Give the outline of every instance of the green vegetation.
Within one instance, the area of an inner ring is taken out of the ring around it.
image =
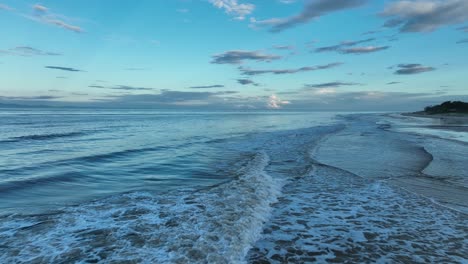
[[[468,103],[463,102],[459,101],[447,101],[443,103],[442,104],[433,106],[429,106],[424,109],[424,112],[428,114],[436,114],[457,113],[468,113]]]

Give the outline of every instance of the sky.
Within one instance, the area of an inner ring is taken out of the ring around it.
[[[448,100],[468,100],[468,1],[464,0],[159,0],[120,1],[106,0],[56,1],[0,0],[0,82],[0,104],[164,109],[277,110],[340,110],[347,111],[416,110],[424,106]]]

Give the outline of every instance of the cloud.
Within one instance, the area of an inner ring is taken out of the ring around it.
[[[237,82],[242,85],[248,85],[259,86],[259,84],[249,79],[237,79]]]
[[[34,11],[35,12],[33,17],[28,17],[31,19],[39,22],[56,26],[77,33],[81,33],[85,31],[80,27],[75,25],[73,25],[65,21],[67,19],[65,16],[58,14],[51,13],[49,8],[46,7],[42,5],[37,4],[32,7]]]
[[[125,85],[119,85],[117,86],[108,88],[111,89],[117,90],[134,91],[141,91],[156,90],[155,88],[137,87]]]
[[[386,84],[388,85],[392,85],[399,84],[402,82],[398,82],[394,81],[395,82],[390,82]]]
[[[273,46],[274,49],[281,50],[294,50],[295,48],[294,46],[290,45],[277,45]]]
[[[220,54],[214,55],[211,63],[216,64],[242,64],[245,60],[262,61],[268,62],[274,60],[283,58],[280,56],[268,54],[264,54],[259,51],[251,51],[235,50],[231,50]]]
[[[15,10],[9,6],[4,4],[0,4],[0,10],[11,11]]]
[[[340,50],[341,53],[346,54],[365,54],[380,51],[385,50],[389,48],[389,46],[366,46],[364,47],[356,47],[345,49]]]
[[[50,10],[48,8],[39,4],[35,4],[33,7],[34,10],[41,13],[46,13]]]
[[[42,95],[44,96],[0,96],[0,100],[51,100],[63,98],[58,96]]]
[[[380,15],[389,19],[383,25],[387,27],[399,27],[400,32],[431,32],[436,30],[441,27],[454,24],[459,24],[468,21],[468,1],[464,0],[420,0],[416,1],[400,0],[388,4]]]
[[[337,63],[333,63],[325,65],[314,66],[304,67],[293,69],[285,69],[263,70],[255,70],[247,68],[241,67],[239,67],[239,69],[243,75],[251,76],[265,74],[269,74],[269,73],[278,75],[283,74],[292,74],[302,72],[321,70],[332,68],[342,65],[342,63],[336,62]]]
[[[87,87],[92,88],[104,89],[108,87],[97,85],[90,85]]]
[[[353,86],[362,85],[358,83],[344,82],[328,82],[328,83],[310,84],[305,84],[305,88],[337,88],[343,86]]]
[[[46,52],[32,47],[26,46],[20,46],[18,47],[12,48],[8,50],[0,50],[0,53],[11,55],[20,56],[59,56],[63,54],[52,52]]]
[[[360,44],[373,41],[376,39],[374,38],[369,38],[367,39],[355,41],[344,41],[336,45],[328,46],[317,48],[316,47],[315,52],[332,52],[339,51],[347,47],[351,47]]]
[[[269,97],[268,98],[267,103],[267,107],[271,109],[278,109],[282,108],[283,105],[287,105],[291,103],[288,101],[282,100],[276,95],[274,94]]]
[[[188,88],[194,89],[198,89],[213,88],[222,88],[225,86],[223,85],[209,85],[205,86],[193,86]]]
[[[457,30],[461,31],[466,32],[468,33],[468,26],[465,26],[457,28]]]
[[[468,43],[468,39],[463,39],[461,40],[460,40],[455,43],[460,44]]]
[[[208,0],[211,4],[220,9],[224,9],[224,10],[227,14],[232,15],[238,20],[244,20],[246,16],[251,14],[254,10],[255,9],[255,5],[248,3],[244,4],[240,4],[237,0]]]
[[[420,65],[422,64],[400,64],[396,66],[399,68],[399,69],[394,72],[394,74],[402,75],[406,75],[415,74],[432,71],[436,70],[434,69],[436,68]]]
[[[290,17],[284,18],[274,18],[261,21],[251,20],[253,26],[257,25],[262,26],[271,26],[270,32],[279,32],[292,27],[309,22],[310,21],[333,12],[354,8],[364,5],[368,0],[309,0],[305,5],[302,11],[298,14]]]
[[[68,67],[52,66],[45,66],[45,68],[57,70],[67,71],[74,72],[82,72],[82,70],[80,70],[73,68]]]

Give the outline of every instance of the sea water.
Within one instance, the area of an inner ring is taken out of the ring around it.
[[[382,262],[466,262],[468,233],[467,144],[447,135],[444,129],[436,128],[430,134],[404,130],[409,126],[425,125],[422,121],[406,119],[401,115],[279,112],[170,112],[146,110],[3,109],[0,114],[0,262],[48,263],[53,262],[217,263]]]

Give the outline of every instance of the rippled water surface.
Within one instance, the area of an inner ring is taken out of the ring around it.
[[[2,110],[0,123],[0,262],[69,263],[101,262],[106,263],[130,262],[141,263],[256,263],[361,262],[402,263],[413,262],[466,263],[468,252],[468,205],[467,144],[441,133],[429,135],[400,129],[404,119],[404,126],[425,125],[398,115],[317,113],[184,113],[118,110]]]

